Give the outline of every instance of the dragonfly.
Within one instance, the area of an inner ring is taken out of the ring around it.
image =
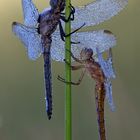
[[[86,43],[87,44],[81,44],[85,42],[82,37],[86,36],[85,35],[85,32],[77,33],[73,35],[72,34],[72,39],[75,39],[75,41],[80,41],[80,42],[79,46],[75,47],[77,46],[72,45],[72,52],[70,51],[71,56],[73,60],[74,61],[79,63],[79,65],[70,65],[66,60],[62,60],[62,58],[57,56],[57,58],[52,56],[53,59],[56,60],[65,62],[66,64],[70,66],[73,71],[77,70],[82,69],[82,71],[80,77],[77,82],[67,82],[65,79],[58,75],[58,80],[62,81],[62,82],[74,85],[79,85],[82,81],[85,74],[85,73],[89,73],[89,74],[96,82],[95,90],[95,94],[97,113],[100,140],[106,140],[105,131],[104,110],[104,102],[105,98],[106,98],[109,104],[111,111],[115,111],[115,107],[112,95],[112,85],[111,80],[116,77],[115,74],[113,67],[112,60],[112,50],[111,50],[116,44],[116,38],[110,31],[106,30],[99,30],[97,31],[92,31],[88,32],[89,36],[86,37]],[[106,59],[103,58],[102,53],[103,53],[108,51],[108,55]],[[63,51],[61,49],[61,53],[65,53]],[[92,41],[87,41],[91,39],[92,37]],[[77,38],[75,37],[78,36]]]
[[[51,26],[53,22],[49,22],[49,26],[47,26],[47,22],[45,22],[45,18],[49,18],[51,16],[49,16],[51,9],[53,9],[60,6],[57,2],[60,0],[56,1],[52,0],[50,2],[51,8],[47,8],[40,14],[39,15],[38,11],[35,6],[32,2],[31,0],[23,0],[22,3],[23,7],[24,19],[24,25],[16,22],[13,23],[13,31],[16,35],[23,43],[27,51],[29,59],[34,60],[41,56],[42,53],[45,54],[44,60],[45,78],[47,82],[45,83],[46,87],[46,91],[51,91],[51,72],[50,57],[54,60],[64,62],[64,48],[63,35],[64,37],[68,36],[66,35],[62,32],[62,28],[64,25],[63,23],[56,27]],[[78,29],[84,25],[85,27],[95,25],[109,19],[115,15],[123,9],[127,3],[127,0],[96,0],[96,1],[89,4],[83,7],[79,7],[71,8],[71,14],[67,20],[64,20],[64,17],[60,16],[62,20],[66,21],[70,19],[71,20],[72,20],[72,27],[73,31],[77,29],[78,26]],[[92,32],[77,33],[72,35],[72,42],[76,42],[73,40],[77,40],[77,38],[83,38],[83,39],[80,43],[80,47],[76,47],[76,43],[72,43],[72,52],[79,52],[79,49],[86,44],[88,44],[87,46],[94,44],[102,46],[103,47],[99,47],[99,52],[103,52],[104,51],[112,46],[113,45],[106,42],[109,41],[111,36],[110,36],[102,31],[90,31]],[[46,107],[49,118],[51,118],[52,110],[52,97],[51,92],[48,92],[48,95],[46,92]],[[43,38],[44,38],[45,30],[47,35],[51,35],[51,39],[47,38],[44,43]],[[83,15],[84,17],[87,13],[89,16],[82,18]],[[48,47],[42,47],[46,45],[46,43]],[[102,40],[104,44],[106,45],[102,45]],[[49,28],[52,27],[50,32]],[[55,21],[53,18],[51,21]],[[41,25],[43,26],[41,31]],[[104,38],[107,41],[103,41]],[[88,22],[89,20],[90,18],[90,22]],[[41,22],[42,20],[42,24],[40,24]],[[100,37],[98,36],[101,35]],[[72,18],[71,17],[72,14]]]
[[[59,25],[60,37],[64,42],[64,37],[66,37],[80,29],[83,25],[68,35],[66,35],[61,24],[61,20],[65,22],[67,22],[74,19],[74,14],[75,10],[73,6],[71,4],[70,7],[71,11],[69,16],[66,20],[64,13],[61,13],[64,11],[65,5],[65,0],[50,0],[50,8],[46,8],[40,15],[36,7],[32,1],[33,0],[22,0],[22,4],[24,19],[24,24],[19,23],[17,22],[13,22],[12,27],[12,29],[15,34],[21,41],[24,45],[27,50],[28,55],[29,59],[34,60],[36,60],[43,53],[44,61],[45,88],[46,94],[46,109],[48,117],[48,119],[51,119],[52,111],[52,93],[51,72],[50,51],[52,40],[52,35],[55,30],[59,28],[56,27]],[[75,43],[77,42],[72,42]]]
[[[110,108],[113,112],[115,110],[115,106],[113,101],[112,92],[112,88],[111,79],[116,77],[115,76],[115,75],[112,64],[112,53],[111,48],[116,45],[116,41],[115,37],[110,31],[106,30],[98,30],[100,31],[79,32],[72,35],[72,40],[75,40],[81,43],[76,45],[72,44],[71,51],[71,55],[73,59],[77,62],[81,64],[82,65],[74,66],[70,66],[72,70],[84,69],[77,83],[71,82],[69,84],[79,85],[81,82],[86,71],[88,71],[93,79],[95,79],[96,83],[95,90],[95,95],[98,120],[99,132],[100,140],[106,140],[105,131],[104,110],[104,101],[105,97],[107,99],[110,106]],[[82,7],[75,7],[75,19],[72,23],[72,28],[74,29],[84,22],[86,27],[96,25],[106,20],[107,20],[116,15],[127,5],[128,1],[126,0],[96,0],[96,1],[86,5]],[[55,36],[54,40],[57,40],[57,45],[61,44],[60,47],[55,48],[57,47],[52,48],[52,59],[56,61],[64,62],[64,60],[69,65],[70,65],[64,58],[64,47],[61,46],[65,45],[60,43]],[[105,61],[104,58],[103,60],[102,53],[106,51],[108,51],[108,57]],[[58,75],[58,79],[63,82],[68,83],[65,79],[59,76]],[[93,54],[98,56],[93,58],[92,56]]]

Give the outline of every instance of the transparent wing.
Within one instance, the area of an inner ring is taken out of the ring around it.
[[[118,14],[118,12],[119,12],[127,5],[128,1],[129,0],[96,0],[96,1],[89,4],[85,6],[81,7],[77,7],[75,8],[76,10],[75,15],[75,19],[76,20],[72,21],[72,27],[73,29],[77,28],[83,24],[83,23],[87,24],[84,26],[92,26],[100,23],[111,18],[112,17]]]
[[[42,48],[41,38],[37,32],[35,28],[30,28],[19,23],[14,22],[12,26],[12,29],[15,34],[21,41],[24,45],[27,50],[29,59],[34,60],[36,60],[41,54],[43,49]]]
[[[71,50],[75,57],[79,58],[80,57],[80,53],[83,48],[88,47],[86,48],[91,48],[93,51],[95,55],[96,53],[96,48],[98,47],[100,53],[103,52],[116,45],[116,39],[114,35],[110,32],[106,30],[99,30],[99,31],[81,32],[73,34],[72,35],[72,41],[75,42],[81,42],[78,44],[72,44]],[[52,46],[51,51],[52,59],[56,60],[57,61],[63,61],[64,59],[65,54],[64,43],[60,38],[60,34],[58,30],[52,35]]]
[[[64,46],[64,42],[61,40],[60,33],[57,29],[52,35],[52,39],[51,50],[51,58],[54,60],[59,61],[63,61],[64,59],[64,54],[65,56],[64,51],[65,53]]]
[[[39,14],[37,9],[33,3],[32,0],[22,0],[22,4],[24,19],[24,24],[28,26],[36,26],[38,22]]]
[[[112,61],[112,56],[111,47],[109,50],[109,54],[107,59],[105,61],[102,56],[102,53],[99,52],[98,48],[96,48],[97,54],[97,58],[98,62],[100,65],[104,73],[106,79],[104,85],[105,85],[106,93],[106,98],[110,107],[110,108],[113,112],[115,110],[115,106],[113,101],[112,92],[112,87],[111,80],[109,79],[114,78],[116,77],[114,71]]]
[[[72,41],[75,42],[80,42],[80,43],[76,45],[74,44],[73,43],[72,48],[74,47],[78,47],[79,53],[78,51],[74,52],[74,55],[77,57],[79,57],[79,55],[82,49],[85,48],[91,48],[93,51],[94,55],[96,55],[96,49],[97,47],[100,53],[101,53],[109,49],[110,48],[114,47],[116,44],[116,39],[114,35],[109,31],[105,30],[98,30],[96,31],[82,32],[76,33],[72,35]]]
[[[115,107],[112,94],[112,85],[110,80],[108,79],[106,79],[105,84],[104,82],[106,93],[106,98],[110,107],[111,111],[115,111]]]
[[[113,67],[112,58],[112,53],[110,48],[109,53],[109,55],[107,60],[103,60],[105,59],[103,58],[101,53],[100,53],[98,48],[96,48],[97,56],[98,63],[100,64],[106,78],[110,79],[111,78],[115,78],[116,77],[115,74]]]
[[[59,29],[58,29],[52,34],[52,38],[51,51],[51,58],[56,61],[60,61],[65,62],[63,61],[65,57],[65,44],[63,40],[62,42],[62,38],[61,40]],[[71,50],[73,53],[79,49],[76,47],[72,47]]]
[[[63,61],[65,57],[65,45],[63,40],[62,42],[62,38],[61,40],[59,29],[57,29],[52,35],[52,39],[51,54],[51,58],[56,61],[60,61],[65,62]],[[72,44],[71,50],[73,54],[78,54],[80,51],[78,47],[77,46],[73,46]]]

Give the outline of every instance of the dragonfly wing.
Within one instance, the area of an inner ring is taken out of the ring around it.
[[[109,70],[110,76],[111,78],[115,78],[116,76],[114,71],[112,57],[113,59],[112,55],[112,51],[113,50],[109,49],[109,53],[106,63],[107,61],[108,68],[108,72]]]
[[[104,82],[106,93],[106,98],[110,107],[111,111],[115,111],[115,107],[112,94],[112,85],[110,80],[108,79],[106,79],[105,84]]]
[[[43,49],[42,48],[41,38],[39,34],[37,32],[35,28],[33,29],[34,28],[30,28],[19,23],[14,22],[12,26],[12,29],[15,34],[21,41],[24,45],[27,50],[29,59],[34,60],[36,60],[41,54]]]
[[[72,34],[71,39],[72,37],[72,42],[81,42],[78,44],[72,44],[71,51],[75,57],[80,58],[80,53],[83,48],[88,47],[86,48],[91,48],[93,51],[95,55],[96,53],[96,48],[98,47],[100,53],[103,52],[116,45],[116,39],[114,35],[108,31],[104,30],[99,30],[99,31],[81,32],[76,33]],[[51,54],[52,59],[58,61],[63,61],[65,57],[65,52],[64,43],[60,38],[60,33],[58,29],[53,33],[52,37],[52,41]]]
[[[79,50],[74,53],[76,57],[79,56],[81,49],[86,48],[91,48],[93,51],[94,55],[96,55],[96,49],[97,47],[100,53],[101,53],[109,49],[110,48],[114,47],[116,44],[116,39],[114,35],[109,31],[105,30],[97,30],[97,31],[81,32],[76,33],[72,35],[72,41],[75,42],[80,42],[80,43],[75,45],[74,43],[72,46],[72,48],[77,46]]]
[[[107,60],[103,60],[105,59],[103,58],[101,53],[99,52],[98,48],[96,48],[97,54],[97,59],[99,64],[100,64],[106,78],[110,79],[111,78],[115,78],[116,77],[115,74],[113,67],[112,58],[112,54],[110,54],[111,52],[111,48],[109,51],[109,55]]]
[[[60,33],[58,28],[52,35],[52,39],[51,50],[51,58],[56,61],[58,61],[65,62],[63,61],[65,57],[65,42],[63,41],[62,40],[60,36]],[[80,48],[76,47],[78,46],[72,45],[71,50],[71,52],[75,55],[79,53],[80,52]],[[73,62],[73,59],[72,60]]]
[[[32,0],[22,0],[22,4],[24,19],[24,24],[28,26],[36,26],[38,23],[39,13],[37,9],[33,3]]]
[[[64,43],[61,39],[60,37],[60,33],[58,30],[56,31],[52,34],[52,38],[51,51],[51,58],[56,61],[63,61],[65,57],[63,56],[65,56],[65,52]]]
[[[102,56],[102,53],[99,52],[98,48],[96,48],[97,52],[98,63],[99,63],[103,71],[106,78],[104,85],[105,85],[106,94],[106,98],[110,107],[110,108],[113,112],[115,110],[115,106],[113,101],[112,92],[112,85],[110,80],[111,78],[115,78],[115,75],[114,70],[112,64],[112,53],[110,48],[109,51],[109,55],[107,60],[104,60]]]
[[[75,7],[76,11],[75,12],[75,19],[76,20],[72,21],[72,27],[73,29],[77,28],[83,24],[83,23],[87,24],[84,26],[92,26],[100,23],[106,20],[108,20],[112,17],[118,14],[118,12],[119,12],[127,5],[128,1],[129,0],[96,0],[96,1],[89,4],[85,6],[79,7]]]

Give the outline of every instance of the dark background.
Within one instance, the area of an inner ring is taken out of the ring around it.
[[[44,90],[43,67],[43,60],[41,58],[34,62],[28,60],[24,47],[20,42],[13,34],[11,30],[11,23],[14,21],[22,22],[22,17],[21,0],[0,0],[0,140],[56,140],[63,140],[64,136],[64,84],[60,83],[56,78],[58,74],[64,73],[64,64],[52,61],[53,83],[53,101],[54,107],[52,120],[48,122],[45,110]],[[116,111],[112,113],[106,104],[105,107],[105,114],[107,134],[108,140],[138,140],[140,132],[140,110],[139,108],[140,104],[139,99],[140,101],[140,78],[139,74],[140,70],[140,55],[139,57],[140,49],[140,0],[129,0],[128,6],[117,16],[99,25],[94,27],[94,29],[107,29],[112,31],[117,37],[117,46],[113,49],[114,59],[114,65],[117,73],[117,77],[113,82],[113,95],[116,106]],[[81,85],[77,87],[73,87],[73,129],[73,140],[98,140],[98,133],[96,117],[94,91],[95,82],[90,77],[86,75]],[[40,0],[34,0],[34,2],[40,11],[46,7],[46,0],[38,1]],[[76,72],[73,76],[73,80],[76,80],[80,74],[80,72]],[[80,0],[75,0],[74,4],[78,5]]]

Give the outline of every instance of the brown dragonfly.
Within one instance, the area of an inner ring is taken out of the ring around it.
[[[64,54],[65,50],[63,46],[64,46],[62,41],[61,40],[62,45],[58,47],[53,48],[57,54],[52,55],[52,59],[56,60],[57,61],[64,62],[64,61],[69,65],[73,71],[82,69],[82,72],[78,82],[70,82],[65,81],[65,79],[59,76],[58,77],[59,80],[66,83],[74,85],[79,85],[81,82],[86,72],[88,72],[92,78],[96,81],[95,91],[95,95],[98,120],[99,131],[100,139],[102,140],[106,140],[105,133],[104,111],[104,102],[105,98],[106,98],[112,111],[116,110],[115,109],[115,106],[113,101],[112,92],[112,88],[111,79],[116,77],[115,76],[112,63],[112,53],[111,48],[115,46],[116,44],[116,39],[115,37],[110,31],[106,30],[97,30],[99,31],[82,32],[76,33],[72,35],[72,40],[73,40],[80,43],[76,45],[72,44],[71,52],[72,60],[77,62],[80,64],[74,66],[69,64],[66,60],[64,60]],[[102,53],[105,53],[103,52],[107,52],[108,55],[106,59],[103,58]]]

